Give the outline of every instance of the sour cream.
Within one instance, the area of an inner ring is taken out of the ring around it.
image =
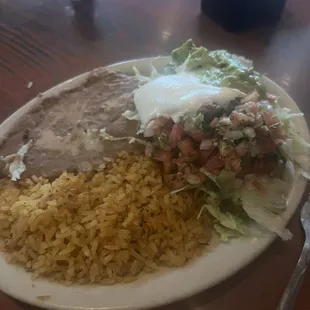
[[[147,126],[153,118],[161,116],[172,118],[175,123],[179,122],[181,117],[188,112],[195,112],[203,105],[207,105],[215,103],[222,105],[238,97],[243,97],[246,95],[239,90],[226,87],[218,87],[201,83],[198,78],[192,75],[178,74],[176,75],[169,75],[159,77],[145,84],[135,92],[134,101],[141,123],[141,129],[146,128]]]

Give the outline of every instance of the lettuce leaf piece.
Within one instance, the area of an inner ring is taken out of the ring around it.
[[[293,113],[287,108],[282,108],[278,106],[278,108],[275,108],[276,115],[277,115],[280,120],[281,120],[285,127],[290,126],[289,120],[296,118],[303,117],[304,114],[302,113]]]
[[[260,180],[262,186],[267,193],[263,194],[254,188],[249,187],[243,188],[239,194],[242,204],[244,210],[250,218],[266,229],[279,235],[284,240],[291,239],[292,235],[290,231],[285,228],[285,222],[281,215],[287,209],[287,195],[289,192],[289,184],[279,179],[273,178],[267,178],[264,180]]]
[[[218,234],[219,235],[222,242],[227,242],[231,239],[240,237],[240,233],[238,231],[230,229],[219,224],[214,224],[213,227],[214,229]]]
[[[236,173],[233,173],[235,172],[229,170],[223,169],[217,177],[217,182],[220,186],[224,188],[224,187],[228,186],[234,182],[236,178]]]
[[[289,230],[285,229],[285,224],[284,220],[281,216],[287,207],[287,195],[289,192],[290,183],[281,180],[276,178],[266,177],[257,178],[254,174],[246,178],[249,181],[238,188],[227,188],[227,185],[232,184],[237,180],[232,172],[226,171],[216,177],[221,187],[219,188],[209,182],[200,187],[200,190],[203,194],[204,205],[199,213],[206,211],[212,216],[214,229],[220,236],[222,241],[226,241],[230,238],[252,234],[251,230],[252,226],[248,227],[247,224],[252,220],[259,225],[261,231],[266,230],[277,233],[283,240],[289,240],[292,236]],[[252,181],[259,181],[265,193],[257,190]]]
[[[201,169],[200,167],[200,172],[204,174],[204,175],[208,177],[208,181],[209,179],[214,185],[220,189],[220,185],[217,182],[216,176],[211,173],[202,167]]]
[[[244,210],[240,197],[235,194],[230,194],[230,195],[225,192],[221,192],[221,199],[220,208],[222,212],[228,212],[232,214],[242,222],[246,224],[249,222],[249,217],[245,211]]]
[[[204,131],[204,115],[202,113],[198,113],[197,115],[192,118],[193,125],[197,128],[203,131]]]
[[[306,141],[300,135],[297,131],[293,122],[292,119],[302,117],[304,113],[292,113],[288,108],[282,108],[276,104],[274,108],[274,111],[280,120],[284,128],[287,138],[280,146],[281,153],[289,160],[298,165],[305,172],[301,174],[305,176],[309,175],[310,167],[310,143]]]
[[[282,143],[280,147],[285,156],[290,160],[295,163],[299,165],[303,170],[308,171],[309,171],[310,161],[310,144],[303,139],[294,129],[290,128],[291,129],[287,130],[287,134],[288,138]]]
[[[192,53],[190,53],[184,62],[184,63],[179,66],[175,68],[176,73],[180,73],[188,71],[192,71],[200,69],[207,66],[215,66],[216,64],[215,60],[214,59],[210,54],[207,49],[203,48],[204,47],[200,47],[195,49]]]
[[[233,237],[241,236],[246,234],[245,232],[246,230],[242,220],[235,216],[229,212],[222,212],[219,207],[209,204],[205,204],[201,209],[200,213],[199,213],[198,217],[200,217],[201,213],[205,210],[212,216],[213,220],[214,229],[218,232],[223,240],[228,241],[225,239],[227,239],[229,235]]]
[[[190,54],[196,50],[196,47],[191,39],[188,40],[178,48],[172,51],[171,56],[171,63],[170,61],[171,66],[179,66],[186,61],[186,60]]]
[[[281,214],[286,210],[287,206],[287,197],[290,190],[290,184],[280,179],[272,177],[261,177],[256,179],[260,184],[264,192],[264,194],[255,187],[249,184],[240,191],[240,197],[243,202],[247,200],[260,207],[268,210],[275,214]]]
[[[284,226],[283,219],[265,208],[261,208],[254,204],[250,201],[243,201],[243,208],[250,218],[257,222],[258,224],[272,232],[276,233],[279,236],[284,240],[289,240],[292,238],[292,234],[288,229],[284,228]]]

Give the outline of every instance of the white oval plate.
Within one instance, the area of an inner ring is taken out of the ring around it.
[[[124,308],[133,310],[161,305],[186,297],[215,285],[227,278],[256,258],[274,240],[275,236],[269,236],[255,240],[243,239],[234,240],[228,244],[220,244],[211,253],[192,262],[183,268],[171,270],[141,277],[137,282],[126,284],[119,284],[112,286],[65,286],[43,280],[32,281],[30,273],[25,272],[22,268],[12,265],[7,265],[4,254],[0,254],[0,288],[6,293],[20,300],[31,304],[50,309],[106,309],[113,310]],[[107,67],[112,70],[119,70],[132,75],[134,65],[141,73],[148,74],[151,62],[158,69],[163,68],[168,61],[169,57],[159,57],[131,61],[115,64]],[[284,216],[286,222],[290,219],[297,207],[305,188],[306,181],[300,177],[296,177],[288,201],[288,209]],[[288,94],[268,78],[263,79],[269,92],[280,96],[282,105],[289,108],[296,113],[300,110]],[[2,137],[22,115],[38,103],[39,99],[35,98],[15,113],[0,126],[0,132]],[[85,77],[86,73],[61,84],[45,92],[47,96],[56,94],[61,90],[78,85]],[[302,136],[308,139],[308,131],[306,123],[303,118],[297,125]],[[37,296],[51,296],[46,301],[38,301]]]

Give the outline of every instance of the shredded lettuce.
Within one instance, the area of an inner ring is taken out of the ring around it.
[[[198,115],[193,117],[192,122],[193,120],[193,123],[195,126],[196,127],[203,131],[204,131],[204,115],[202,113],[198,113]]]
[[[288,108],[284,108],[278,107],[274,109],[279,119],[283,122],[285,126],[287,126],[289,125],[288,121],[294,118],[299,117],[303,117],[303,113],[291,113],[291,112]]]
[[[143,145],[147,145],[147,141],[134,137],[127,136],[123,137],[115,137],[107,133],[105,128],[104,128],[100,130],[100,135],[103,140],[112,141],[122,141],[127,140],[129,144],[134,143],[138,143]]]
[[[135,76],[141,84],[144,84],[160,76],[160,75],[156,69],[151,62],[150,64],[151,70],[150,76],[145,76],[140,73],[138,69],[134,66],[133,69]]]
[[[214,229],[218,234],[219,235],[222,242],[227,242],[231,239],[241,237],[239,236],[243,234],[241,234],[237,231],[223,226],[219,224],[214,224],[213,227]]]
[[[166,151],[170,151],[171,149],[171,147],[169,143],[168,136],[166,134],[162,133],[162,134],[155,138],[153,139],[155,140],[154,143],[156,145],[161,149]]]
[[[8,170],[11,178],[11,180],[16,181],[20,179],[21,178],[21,174],[26,170],[26,167],[23,161],[26,154],[30,148],[33,144],[33,140],[29,140],[29,142],[21,146],[18,151],[14,154],[9,155],[5,157],[1,156],[0,159],[1,160],[6,163],[6,165],[5,169]]]
[[[216,176],[211,173],[210,172],[206,170],[202,167],[200,170],[200,172],[207,176],[209,180],[213,182],[215,186],[216,185],[219,189],[220,187],[220,185],[218,184]]]
[[[223,169],[216,178],[217,184],[219,184],[219,187],[223,189],[225,189],[226,192],[229,192],[236,189],[241,187],[243,185],[243,181],[241,179],[237,179],[236,177],[236,173],[233,172],[229,170]]]
[[[199,218],[203,212],[206,211],[210,214],[213,221],[213,226],[214,230],[218,233],[222,241],[228,241],[229,238],[234,237],[238,237],[248,234],[246,226],[247,226],[248,218],[245,213],[238,198],[233,197],[228,197],[224,194],[222,196],[221,190],[214,186],[209,187],[212,184],[204,184],[199,190],[203,197],[203,205],[198,215]]]
[[[156,69],[153,65],[152,63],[151,65],[151,71],[150,78],[153,79],[154,79],[160,76],[160,75]]]
[[[122,112],[122,116],[123,116],[129,120],[141,121],[140,120],[140,119],[137,111],[126,110],[123,114]]]
[[[188,185],[186,186],[185,186],[181,188],[174,190],[169,193],[171,195],[184,191],[185,191],[196,188],[198,186]]]
[[[285,157],[291,161],[299,166],[303,171],[303,175],[308,178],[310,166],[310,143],[304,140],[296,130],[292,119],[302,117],[304,113],[293,113],[288,109],[279,107],[276,103],[274,110],[279,119],[282,123],[287,137],[283,142],[280,147],[280,149]]]
[[[203,169],[199,170],[206,175],[220,191],[221,195],[226,196],[224,197],[230,196],[230,192],[231,193],[237,189],[241,188],[244,183],[244,181],[240,179],[236,178],[236,173],[233,172],[229,170],[224,169],[220,172],[218,176],[216,176],[207,171],[204,171]],[[208,188],[202,187],[202,191],[208,192]]]
[[[281,145],[281,149],[286,157],[300,166],[303,170],[308,171],[309,171],[309,164],[310,144],[306,142],[303,138],[300,137],[297,132],[291,129],[287,131],[288,137]]]
[[[228,237],[239,237],[245,234],[245,227],[240,219],[229,212],[222,212],[219,207],[209,204],[202,207],[198,217],[200,217],[202,212],[205,210],[211,215],[214,220],[213,226],[216,231],[220,236],[222,241],[228,241]]]
[[[289,191],[289,183],[276,178],[266,177],[258,178],[254,175],[247,177],[247,184],[235,177],[235,173],[225,170],[223,170],[213,183],[213,186],[205,184],[199,188],[202,195],[204,204],[200,211],[199,216],[206,210],[212,217],[214,230],[220,235],[222,241],[227,241],[231,238],[249,234],[251,232],[246,227],[250,219],[256,222],[262,229],[266,229],[277,234],[284,240],[290,239],[292,235],[289,230],[285,229],[285,224],[284,220],[281,216],[287,207],[287,195]],[[266,193],[260,192],[253,184],[254,181],[259,182]]]
[[[228,212],[223,212],[218,208],[214,206],[210,205],[204,205],[203,208],[205,208],[221,225],[225,227],[236,231],[242,234],[244,234],[244,229],[240,223],[241,221],[230,213]]]
[[[141,84],[143,84],[148,82],[152,79],[149,77],[141,75],[137,68],[134,65],[133,70],[135,74],[135,76]]]

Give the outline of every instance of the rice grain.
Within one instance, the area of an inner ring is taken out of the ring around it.
[[[144,157],[129,155],[124,153],[112,163],[107,163],[103,171],[95,173],[64,173],[52,182],[41,177],[35,177],[16,183],[6,180],[0,180],[0,236],[5,242],[4,251],[8,252],[7,262],[21,264],[27,270],[33,272],[33,278],[43,276],[68,285],[72,283],[90,283],[113,284],[120,281],[131,282],[142,272],[154,272],[163,267],[179,267],[184,265],[195,256],[200,255],[211,236],[211,230],[206,217],[196,218],[199,207],[195,203],[194,195],[190,192],[183,192],[171,195],[164,183],[159,168],[150,160]]]

